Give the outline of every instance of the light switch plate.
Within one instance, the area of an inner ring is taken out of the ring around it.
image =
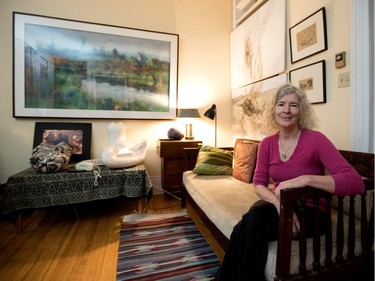
[[[342,73],[338,75],[338,86],[339,88],[346,87],[350,86],[350,73],[348,72],[344,72],[346,73]]]

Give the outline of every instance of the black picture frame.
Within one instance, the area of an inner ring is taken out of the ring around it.
[[[291,59],[291,63],[295,63],[301,60],[316,54],[324,51],[328,49],[327,38],[326,16],[326,12],[324,7],[323,7],[303,20],[293,26],[289,29],[290,49]]]
[[[92,124],[90,123],[49,122],[35,122],[34,139],[33,144],[33,148],[34,148],[43,142],[47,142],[51,144],[56,144],[62,141],[64,141],[73,148],[73,152],[70,159],[71,162],[77,162],[91,158],[91,140]]]
[[[13,12],[13,117],[18,118],[34,117],[41,118],[119,119],[176,119],[177,101],[178,53],[179,35],[170,33],[79,21],[25,13]]]
[[[317,62],[300,67],[289,71],[289,79],[290,83],[297,87],[303,88],[311,104],[326,103],[326,86],[325,71],[325,59]]]

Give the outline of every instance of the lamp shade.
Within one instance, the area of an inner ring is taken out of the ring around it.
[[[184,109],[178,109],[178,113],[177,117],[180,118],[199,118],[201,117],[198,110],[193,108],[186,108]]]
[[[177,117],[180,118],[199,118],[201,117],[198,110],[193,108],[186,108],[184,109],[178,109],[178,113]],[[192,131],[192,127],[191,120],[189,119],[186,120],[190,120],[188,124],[186,124],[186,130],[185,139],[188,140],[192,140],[194,139]]]
[[[212,120],[214,120],[216,116],[216,106],[214,103],[204,114],[204,116],[210,118]]]

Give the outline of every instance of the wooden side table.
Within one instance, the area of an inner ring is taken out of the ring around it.
[[[161,181],[163,189],[169,192],[173,193],[177,193],[181,192],[181,188],[183,168],[183,149],[189,147],[198,147],[198,145],[202,143],[202,141],[192,140],[179,140],[159,139],[157,143],[157,152],[161,159]]]
[[[100,176],[95,184],[95,175],[92,171],[70,172],[68,168],[74,166],[70,163],[67,168],[53,173],[39,173],[34,168],[29,168],[9,177],[4,190],[4,196],[2,202],[2,214],[18,212],[17,221],[17,226],[18,232],[22,232],[22,211],[26,209],[32,209],[81,203],[124,196],[131,198],[138,198],[138,211],[142,212],[147,198],[152,187],[151,181],[144,165],[140,164],[132,167],[116,169],[112,169],[102,165],[100,172]]]

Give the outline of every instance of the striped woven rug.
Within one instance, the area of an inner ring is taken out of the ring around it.
[[[173,281],[184,280],[213,280],[220,262],[218,258],[208,243],[202,235],[190,217],[184,212],[161,214],[132,214],[124,217],[121,225],[119,251],[117,270],[117,280],[169,280]]]

